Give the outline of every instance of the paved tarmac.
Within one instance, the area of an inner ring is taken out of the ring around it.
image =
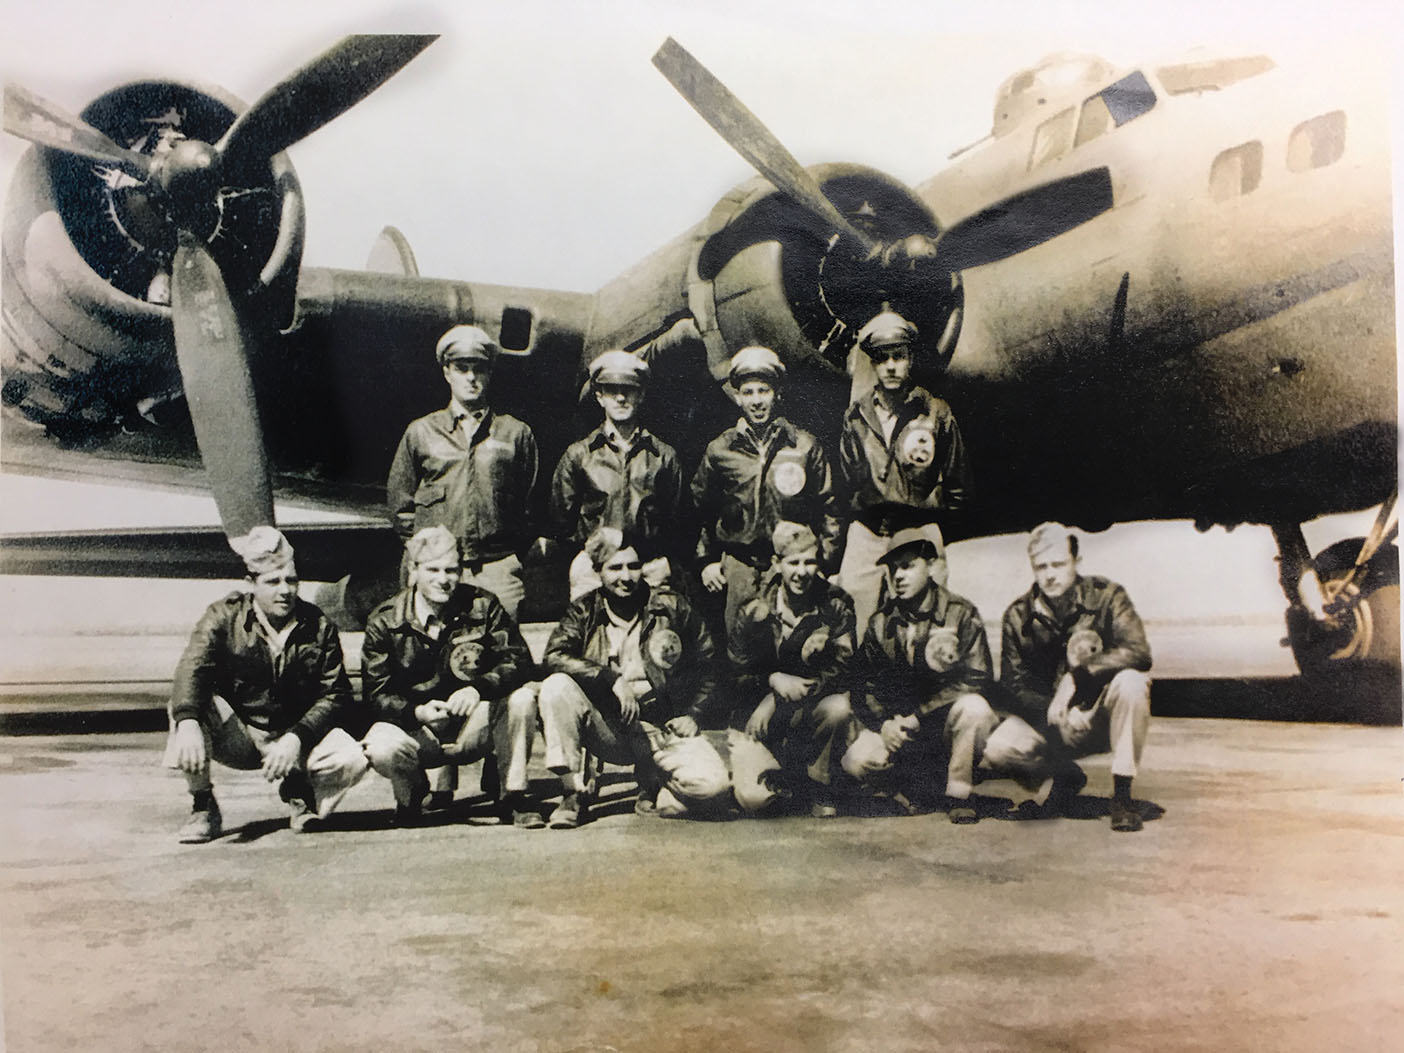
[[[205,847],[174,843],[187,801],[178,778],[157,768],[162,736],[153,733],[0,737],[0,929],[5,1031],[9,1050],[104,1049],[890,1050],[1396,1049],[1404,1032],[1404,849],[1399,728],[1168,718],[1154,723],[1137,795],[1157,817],[1138,835],[1111,834],[1104,813],[1110,781],[1105,758],[1089,760],[1088,818],[949,825],[944,815],[692,823],[634,817],[622,774],[601,817],[576,832],[485,827],[468,772],[464,797],[445,826],[388,829],[389,785],[372,776],[351,794],[330,830],[299,836],[289,832],[275,796],[255,774],[219,772],[227,836]],[[989,811],[1025,796],[1011,782],[982,784]]]

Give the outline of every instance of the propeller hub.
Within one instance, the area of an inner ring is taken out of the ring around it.
[[[207,202],[218,177],[216,152],[210,144],[194,139],[183,139],[175,142],[168,151],[158,156],[154,164],[154,176],[158,185],[181,207]]]

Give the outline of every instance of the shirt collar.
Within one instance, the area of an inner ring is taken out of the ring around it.
[[[246,608],[243,614],[243,623],[246,630],[253,631],[256,626],[267,625],[271,631],[271,624],[258,608],[251,592],[243,593]],[[300,599],[295,602],[289,626],[297,627],[305,620],[304,605]],[[285,627],[284,634],[290,637],[291,631],[290,627]]]
[[[460,425],[464,419],[472,419],[480,424],[486,418],[489,412],[489,407],[485,405],[477,410],[471,410],[452,399],[447,408],[455,426]]]
[[[651,433],[642,426],[636,427],[631,444],[626,445],[612,421],[605,420],[595,432],[589,443],[590,449],[594,450],[606,445],[612,445],[629,455],[635,451],[654,448]]]

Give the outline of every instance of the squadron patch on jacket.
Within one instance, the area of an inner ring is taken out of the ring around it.
[[[485,650],[481,642],[473,639],[459,639],[446,651],[446,666],[450,674],[455,678],[466,683],[476,678],[481,668]]]
[[[1091,628],[1079,628],[1072,633],[1066,646],[1066,660],[1069,668],[1074,668],[1083,664],[1090,658],[1103,650],[1103,642],[1099,634]]]
[[[902,462],[914,468],[925,468],[931,466],[935,459],[935,432],[927,426],[912,426],[905,431],[900,440],[898,454]]]
[[[800,493],[804,488],[806,481],[806,474],[803,464],[797,461],[788,460],[776,462],[773,469],[773,479],[776,490],[783,496],[792,497]]]
[[[929,633],[924,650],[925,663],[933,672],[943,673],[948,671],[960,660],[958,634],[954,628],[936,625]]]
[[[670,629],[661,629],[650,634],[647,643],[648,656],[651,662],[660,669],[666,671],[671,670],[681,658],[683,649],[682,642],[678,634]]]

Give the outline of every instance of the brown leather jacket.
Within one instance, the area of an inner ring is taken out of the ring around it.
[[[1123,668],[1149,672],[1153,661],[1142,623],[1124,587],[1099,576],[1079,576],[1068,592],[1066,608],[1060,618],[1036,585],[1010,605],[1003,617],[1000,685],[1003,691],[1002,705],[1040,729],[1046,722],[1046,709],[1060,679],[1067,671],[1066,650],[1069,637],[1078,630],[1091,629],[1099,635],[1103,649],[1083,666],[1092,686],[1101,687]]]
[[[714,645],[702,619],[682,595],[664,586],[650,588],[643,607],[640,643],[647,675],[657,696],[644,710],[642,718],[659,725],[677,715],[689,714],[704,728],[714,716],[713,696],[715,684]],[[598,588],[570,605],[548,641],[543,663],[549,671],[570,675],[601,711],[617,712],[619,706],[612,689],[619,672],[610,663],[606,626],[609,621],[603,592]]]
[[[429,700],[443,700],[462,686],[475,686],[484,699],[500,699],[531,679],[535,670],[530,654],[517,626],[493,594],[468,583],[459,584],[440,616],[445,624],[437,641],[428,635],[412,619],[414,588],[405,589],[376,608],[367,621],[362,653],[363,694],[376,719],[389,721],[413,732],[420,726],[413,709]]]
[[[853,696],[854,714],[868,727],[876,731],[889,717],[916,714],[920,720],[969,693],[986,695],[991,684],[992,664],[984,623],[975,605],[932,581],[928,595],[913,610],[906,607],[894,596],[887,597],[871,619],[855,662],[855,674],[862,679]],[[926,641],[933,629],[950,628],[956,633],[958,658],[945,672],[937,672],[927,664]]]
[[[170,712],[173,720],[200,719],[215,694],[223,698],[247,726],[275,735],[294,731],[306,748],[316,744],[333,728],[354,717],[338,632],[315,605],[298,599],[293,614],[294,626],[285,644],[281,668],[276,669],[269,646],[257,622],[252,594],[235,592],[210,605],[195,627],[175,672]]]

